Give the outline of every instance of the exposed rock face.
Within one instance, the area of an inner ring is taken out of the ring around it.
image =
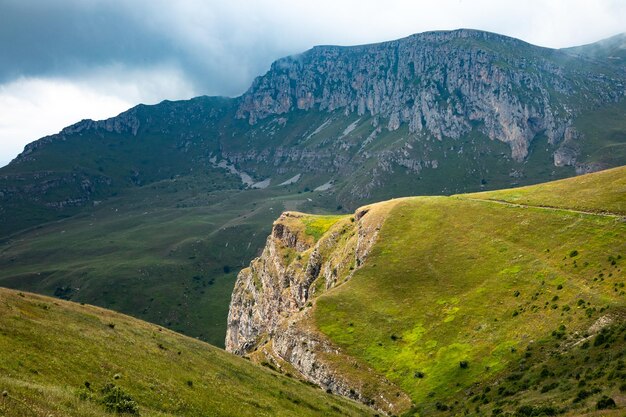
[[[617,100],[625,94],[620,80],[588,71],[584,64],[572,69],[565,64],[572,57],[563,52],[535,47],[518,40],[490,33],[471,30],[459,30],[450,32],[429,32],[390,42],[354,47],[320,46],[301,54],[276,61],[267,74],[256,79],[249,91],[242,98],[236,116],[248,119],[251,125],[268,116],[284,114],[296,109],[343,110],[348,113],[379,115],[386,120],[386,128],[391,131],[398,129],[401,124],[407,124],[410,132],[425,132],[440,140],[445,137],[458,139],[476,127],[490,138],[508,143],[514,160],[521,161],[527,156],[530,143],[537,134],[544,133],[553,145],[563,141],[575,114],[568,100],[582,96],[589,106]],[[566,163],[561,157],[555,157],[555,163]]]
[[[615,111],[604,132],[596,133],[577,123],[577,118],[589,110],[625,98],[626,70],[615,57],[624,40],[620,36],[606,43],[562,50],[543,49],[508,37],[473,30],[422,33],[391,42],[353,47],[319,46],[304,53],[276,61],[268,73],[256,79],[249,91],[239,98],[203,97],[151,106],[140,105],[105,121],[84,120],[31,144],[6,168],[0,181],[0,205],[20,205],[19,198],[44,208],[48,216],[55,216],[59,208],[84,206],[129,188],[182,175],[204,181],[203,171],[213,157],[245,177],[246,188],[272,187],[300,173],[300,187],[333,194],[338,206],[354,208],[366,202],[402,195],[462,193],[500,182],[511,186],[538,182],[621,164],[621,158],[612,158],[610,147],[600,144],[598,151],[580,156],[581,150],[594,148],[594,135],[608,135],[617,125]],[[530,145],[552,155],[553,170],[537,168],[551,161],[538,152],[529,154]],[[93,186],[86,193],[77,177],[87,178]],[[39,185],[39,172],[49,172]],[[333,188],[318,188],[331,180]]]
[[[310,325],[312,318],[311,313],[316,295],[346,281],[363,262],[376,239],[380,227],[379,216],[373,215],[367,216],[368,208],[358,210],[351,223],[347,220],[338,222],[317,244],[298,227],[300,213],[284,213],[274,224],[272,233],[261,256],[253,261],[249,268],[240,271],[233,293],[229,312],[226,345],[227,351],[274,363],[278,367],[293,368],[308,380],[329,391],[361,401],[386,413],[395,413],[410,406],[409,398],[390,382],[364,365],[345,355],[324,336]],[[339,363],[357,370],[356,375],[349,376]],[[290,261],[295,252],[296,258]]]

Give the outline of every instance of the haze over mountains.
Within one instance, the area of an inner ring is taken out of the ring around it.
[[[579,48],[556,50],[536,47],[509,37],[474,30],[423,33],[396,41],[353,47],[320,46],[296,56],[279,59],[266,74],[256,79],[248,92],[237,98],[198,97],[192,100],[137,107],[105,121],[83,121],[29,145],[15,161],[0,170],[0,226],[4,244],[0,256],[0,284],[114,308],[219,344],[223,343],[228,302],[236,271],[258,254],[274,218],[285,209],[312,212],[349,212],[362,204],[394,197],[423,194],[450,194],[534,183],[624,164],[625,154],[623,35]]]

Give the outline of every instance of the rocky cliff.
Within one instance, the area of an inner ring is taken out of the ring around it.
[[[180,233],[198,233],[206,243],[203,254],[193,252],[179,258],[187,277],[203,277],[208,284],[225,278],[224,272],[246,265],[260,252],[275,213],[285,210],[347,213],[366,203],[411,195],[446,195],[538,183],[626,163],[624,116],[626,109],[622,39],[562,51],[536,47],[515,39],[482,32],[462,30],[419,34],[398,41],[352,47],[320,46],[300,55],[279,59],[243,96],[235,98],[204,97],[137,107],[105,121],[83,121],[31,144],[14,162],[0,169],[0,239],[40,226],[54,235],[53,222],[80,221],[75,215],[133,216],[135,226],[147,221],[163,233],[164,247],[178,248]],[[150,318],[168,326],[174,316],[186,334],[201,336],[208,328],[220,333],[206,340],[223,342],[230,281],[211,298],[202,286],[189,292],[186,281],[172,278],[171,270],[160,275],[168,285],[175,281],[178,289],[163,299],[160,285],[144,285],[136,274],[164,256],[155,246],[138,245],[155,251],[134,269],[135,254],[125,250],[127,274],[110,274],[106,262],[86,259],[83,250],[96,237],[113,232],[101,221],[73,238],[75,252],[67,246],[40,259],[65,258],[74,269],[73,259],[83,259],[85,267],[61,272],[44,263],[38,268],[29,260],[39,258],[28,251],[28,265],[17,264],[11,251],[34,237],[15,239],[0,255],[1,284],[53,294],[57,288],[91,288],[87,302],[120,309],[120,300],[133,298],[125,282],[132,282],[138,294],[155,301]],[[184,229],[173,223],[164,223],[159,211],[172,211],[172,219],[188,218],[198,213],[219,212],[220,221],[201,221],[206,228]],[[144,318],[145,306],[129,300],[127,312]],[[206,297],[218,304],[210,321],[199,314],[188,320],[190,310],[213,314]],[[106,297],[86,277],[113,289],[114,296]],[[297,297],[280,307],[292,312],[303,306]],[[32,278],[23,279],[24,270],[33,271]],[[126,224],[119,222],[116,226],[126,233]],[[48,242],[23,248],[47,247]],[[54,269],[56,280],[45,277]],[[97,239],[115,245],[116,239]],[[95,255],[109,249],[89,252]]]
[[[256,79],[250,89],[242,98],[237,115],[253,124],[269,116],[285,114],[297,109],[304,110],[316,109],[331,112],[338,109],[347,114],[380,116],[388,130],[393,131],[406,123],[411,133],[424,132],[440,140],[444,138],[458,139],[476,128],[489,137],[507,143],[515,160],[521,161],[527,156],[531,141],[540,133],[545,134],[552,145],[561,144],[572,150],[572,121],[581,110],[581,99],[587,108],[618,100],[624,95],[623,75],[582,58],[575,59],[565,52],[536,47],[512,38],[475,30],[458,30],[447,32],[429,32],[390,42],[353,47],[324,46],[316,47],[300,55],[287,57],[275,62],[268,73]],[[555,160],[556,166],[573,163],[572,158],[563,158],[567,151],[558,151]]]
[[[390,205],[377,205],[375,209],[363,207],[352,216],[345,216],[335,221],[321,239],[316,241],[321,221],[315,217],[287,211],[275,222],[262,255],[251,263],[250,267],[241,271],[237,279],[230,306],[226,342],[226,350],[278,368],[287,373],[295,373],[328,391],[355,399],[386,413],[395,414],[411,406],[410,400],[399,388],[364,364],[345,354],[310,324],[312,308],[318,295],[349,280],[354,272],[362,265],[376,239],[384,216]]]

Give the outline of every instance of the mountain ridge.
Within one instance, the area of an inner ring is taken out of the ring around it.
[[[626,100],[613,101],[623,92],[622,67],[607,59],[589,59],[505,39],[501,44],[498,35],[462,31],[444,43],[405,44],[397,60],[398,49],[367,45],[360,49],[376,53],[352,61],[351,54],[312,61],[292,74],[283,68],[260,77],[268,86],[240,98],[200,97],[190,100],[137,106],[119,116],[102,121],[82,121],[32,144],[0,174],[0,285],[54,295],[113,308],[222,345],[229,298],[237,271],[259,254],[276,213],[284,211],[345,214],[371,202],[412,195],[444,195],[499,189],[563,178],[626,163]],[[281,105],[272,82],[285,84],[292,109],[285,113],[268,115],[251,125],[248,118],[236,118],[243,104],[266,111]],[[309,110],[299,110],[293,98],[305,97],[310,92]],[[317,66],[331,75],[323,79]],[[446,32],[424,36],[453,36]],[[458,34],[472,34],[473,38],[458,38]]]

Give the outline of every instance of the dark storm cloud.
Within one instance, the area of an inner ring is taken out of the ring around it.
[[[257,42],[257,48],[247,48],[245,59],[237,64],[234,51],[230,51],[228,30],[235,32],[237,28],[228,28],[227,23],[216,19],[205,22],[212,27],[185,28],[190,23],[167,3],[144,1],[124,2],[114,1],[87,1],[58,0],[54,1],[0,0],[0,85],[20,77],[78,77],[96,68],[121,64],[131,68],[148,68],[162,66],[176,67],[182,70],[199,93],[231,95],[241,93],[243,88],[256,74],[251,73],[268,66],[274,51],[269,51]]]
[[[0,75],[4,80],[18,76],[49,75],[69,74],[82,71],[89,67],[114,62],[142,65],[158,62],[173,52],[174,46],[154,33],[150,33],[128,14],[124,14],[122,10],[112,8],[105,3],[86,6],[72,6],[71,2],[55,1],[47,2],[9,1],[2,5],[2,25],[0,25],[0,53],[3,58],[3,64],[0,68]]]
[[[349,44],[388,40],[424,30],[470,27],[503,33],[556,47],[584,25],[585,41],[598,40],[599,33],[614,34],[612,26],[623,27],[624,5],[615,0],[588,2],[580,0],[529,1],[523,4],[513,1],[476,0],[370,1],[365,0],[317,1],[258,0],[253,1],[183,0],[0,0],[0,85],[19,77],[61,77],[72,79],[99,68],[117,65],[127,68],[174,68],[182,73],[198,94],[236,95],[244,91],[255,76],[265,71],[273,60],[289,53],[296,53],[320,43]],[[557,21],[548,17],[556,15],[563,17]]]

